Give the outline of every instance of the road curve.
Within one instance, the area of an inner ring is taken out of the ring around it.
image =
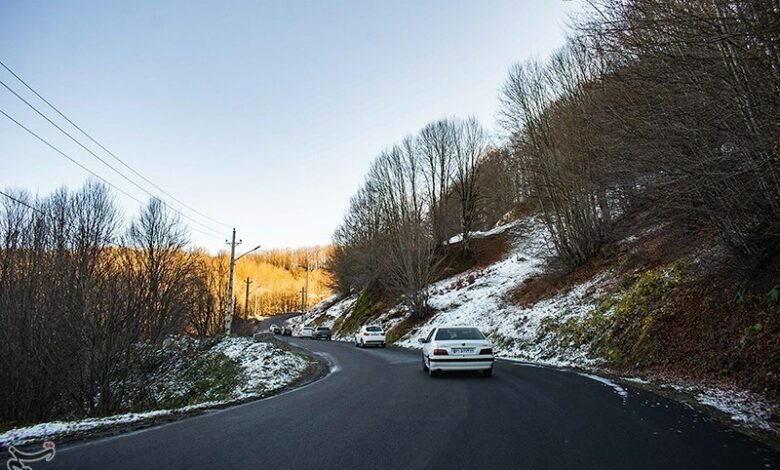
[[[338,468],[441,469],[719,469],[780,468],[780,454],[714,422],[694,410],[644,391],[627,387],[625,397],[610,386],[575,373],[498,361],[493,378],[461,374],[432,379],[422,372],[418,353],[400,349],[359,349],[349,344],[290,338],[290,342],[325,356],[332,364],[332,373],[322,380],[286,394],[123,435],[60,447],[53,462],[35,464],[33,468],[86,469],[130,469],[153,468],[180,469],[334,469]]]

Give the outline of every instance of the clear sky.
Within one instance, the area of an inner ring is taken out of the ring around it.
[[[546,54],[563,44],[568,13],[579,7],[577,3],[557,0],[457,1],[448,0],[338,1],[85,1],[1,0],[0,5],[0,59],[104,145],[160,187],[201,212],[235,227],[247,246],[280,247],[327,243],[375,154],[435,118],[476,115],[490,130],[495,129],[498,91],[512,63]],[[23,188],[43,194],[63,184],[75,189],[89,176],[0,115],[0,188]],[[26,124],[91,169],[140,199],[147,197],[74,144],[0,86],[0,108]],[[193,242],[213,250],[223,248],[224,240],[193,233]],[[117,199],[128,215],[137,211],[138,203],[118,194]],[[0,80],[24,90],[5,70],[0,69]],[[227,236],[229,230],[205,220]]]

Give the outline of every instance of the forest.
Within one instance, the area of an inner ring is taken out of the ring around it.
[[[11,191],[0,207],[0,322],[5,325],[0,334],[0,422],[35,422],[63,416],[101,416],[126,410],[126,395],[142,387],[131,382],[137,365],[135,354],[139,344],[161,345],[167,338],[182,335],[208,337],[224,333],[229,253],[223,252],[214,255],[190,245],[189,230],[174,209],[154,197],[127,224],[108,186],[98,182],[90,182],[74,192],[63,188],[43,198],[34,198],[24,191]],[[302,290],[309,275],[309,306],[329,293],[329,277],[321,267],[327,255],[327,247],[267,250],[252,254],[237,263],[234,297],[237,323],[264,314],[300,310]],[[242,279],[251,278],[248,307]]]
[[[499,93],[500,138],[490,139],[484,127],[473,118],[442,118],[393,144],[377,156],[335,234],[331,268],[342,293],[357,292],[367,287],[402,301],[420,318],[429,315],[428,286],[447,264],[446,240],[459,233],[463,258],[469,258],[469,233],[493,226],[504,214],[530,207],[539,212],[559,262],[569,272],[593,259],[619,228],[628,225],[636,232],[658,228],[682,240],[715,240],[721,265],[737,278],[776,282],[780,244],[780,106],[780,52],[778,45],[780,3],[776,1],[730,0],[594,0],[572,24],[567,44],[548,57],[513,64]]]

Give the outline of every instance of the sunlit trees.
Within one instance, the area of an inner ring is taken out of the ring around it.
[[[98,183],[89,183],[75,193],[62,189],[43,199],[35,200],[20,192],[13,193],[23,204],[4,198],[0,218],[0,320],[4,326],[0,333],[0,416],[4,420],[41,420],[71,412],[86,415],[106,414],[121,409],[125,381],[132,366],[132,350],[139,341],[159,342],[168,335],[185,333],[192,314],[216,309],[214,293],[208,288],[209,276],[204,264],[185,248],[186,230],[157,200],[151,200],[131,225],[126,234],[122,234],[122,218],[107,188]],[[200,333],[215,332],[202,327]]]

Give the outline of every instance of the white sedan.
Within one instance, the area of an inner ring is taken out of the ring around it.
[[[355,346],[360,347],[372,346],[385,347],[386,337],[384,332],[381,327],[374,325],[369,325],[367,326],[363,326],[355,335]]]
[[[431,330],[426,338],[420,338],[419,341],[422,345],[422,368],[432,377],[441,371],[468,370],[475,370],[480,371],[486,376],[492,375],[494,359],[493,350],[491,345],[479,329],[471,327],[439,327]]]
[[[314,327],[310,325],[302,325],[298,331],[298,336],[302,338],[312,338],[314,330]]]

